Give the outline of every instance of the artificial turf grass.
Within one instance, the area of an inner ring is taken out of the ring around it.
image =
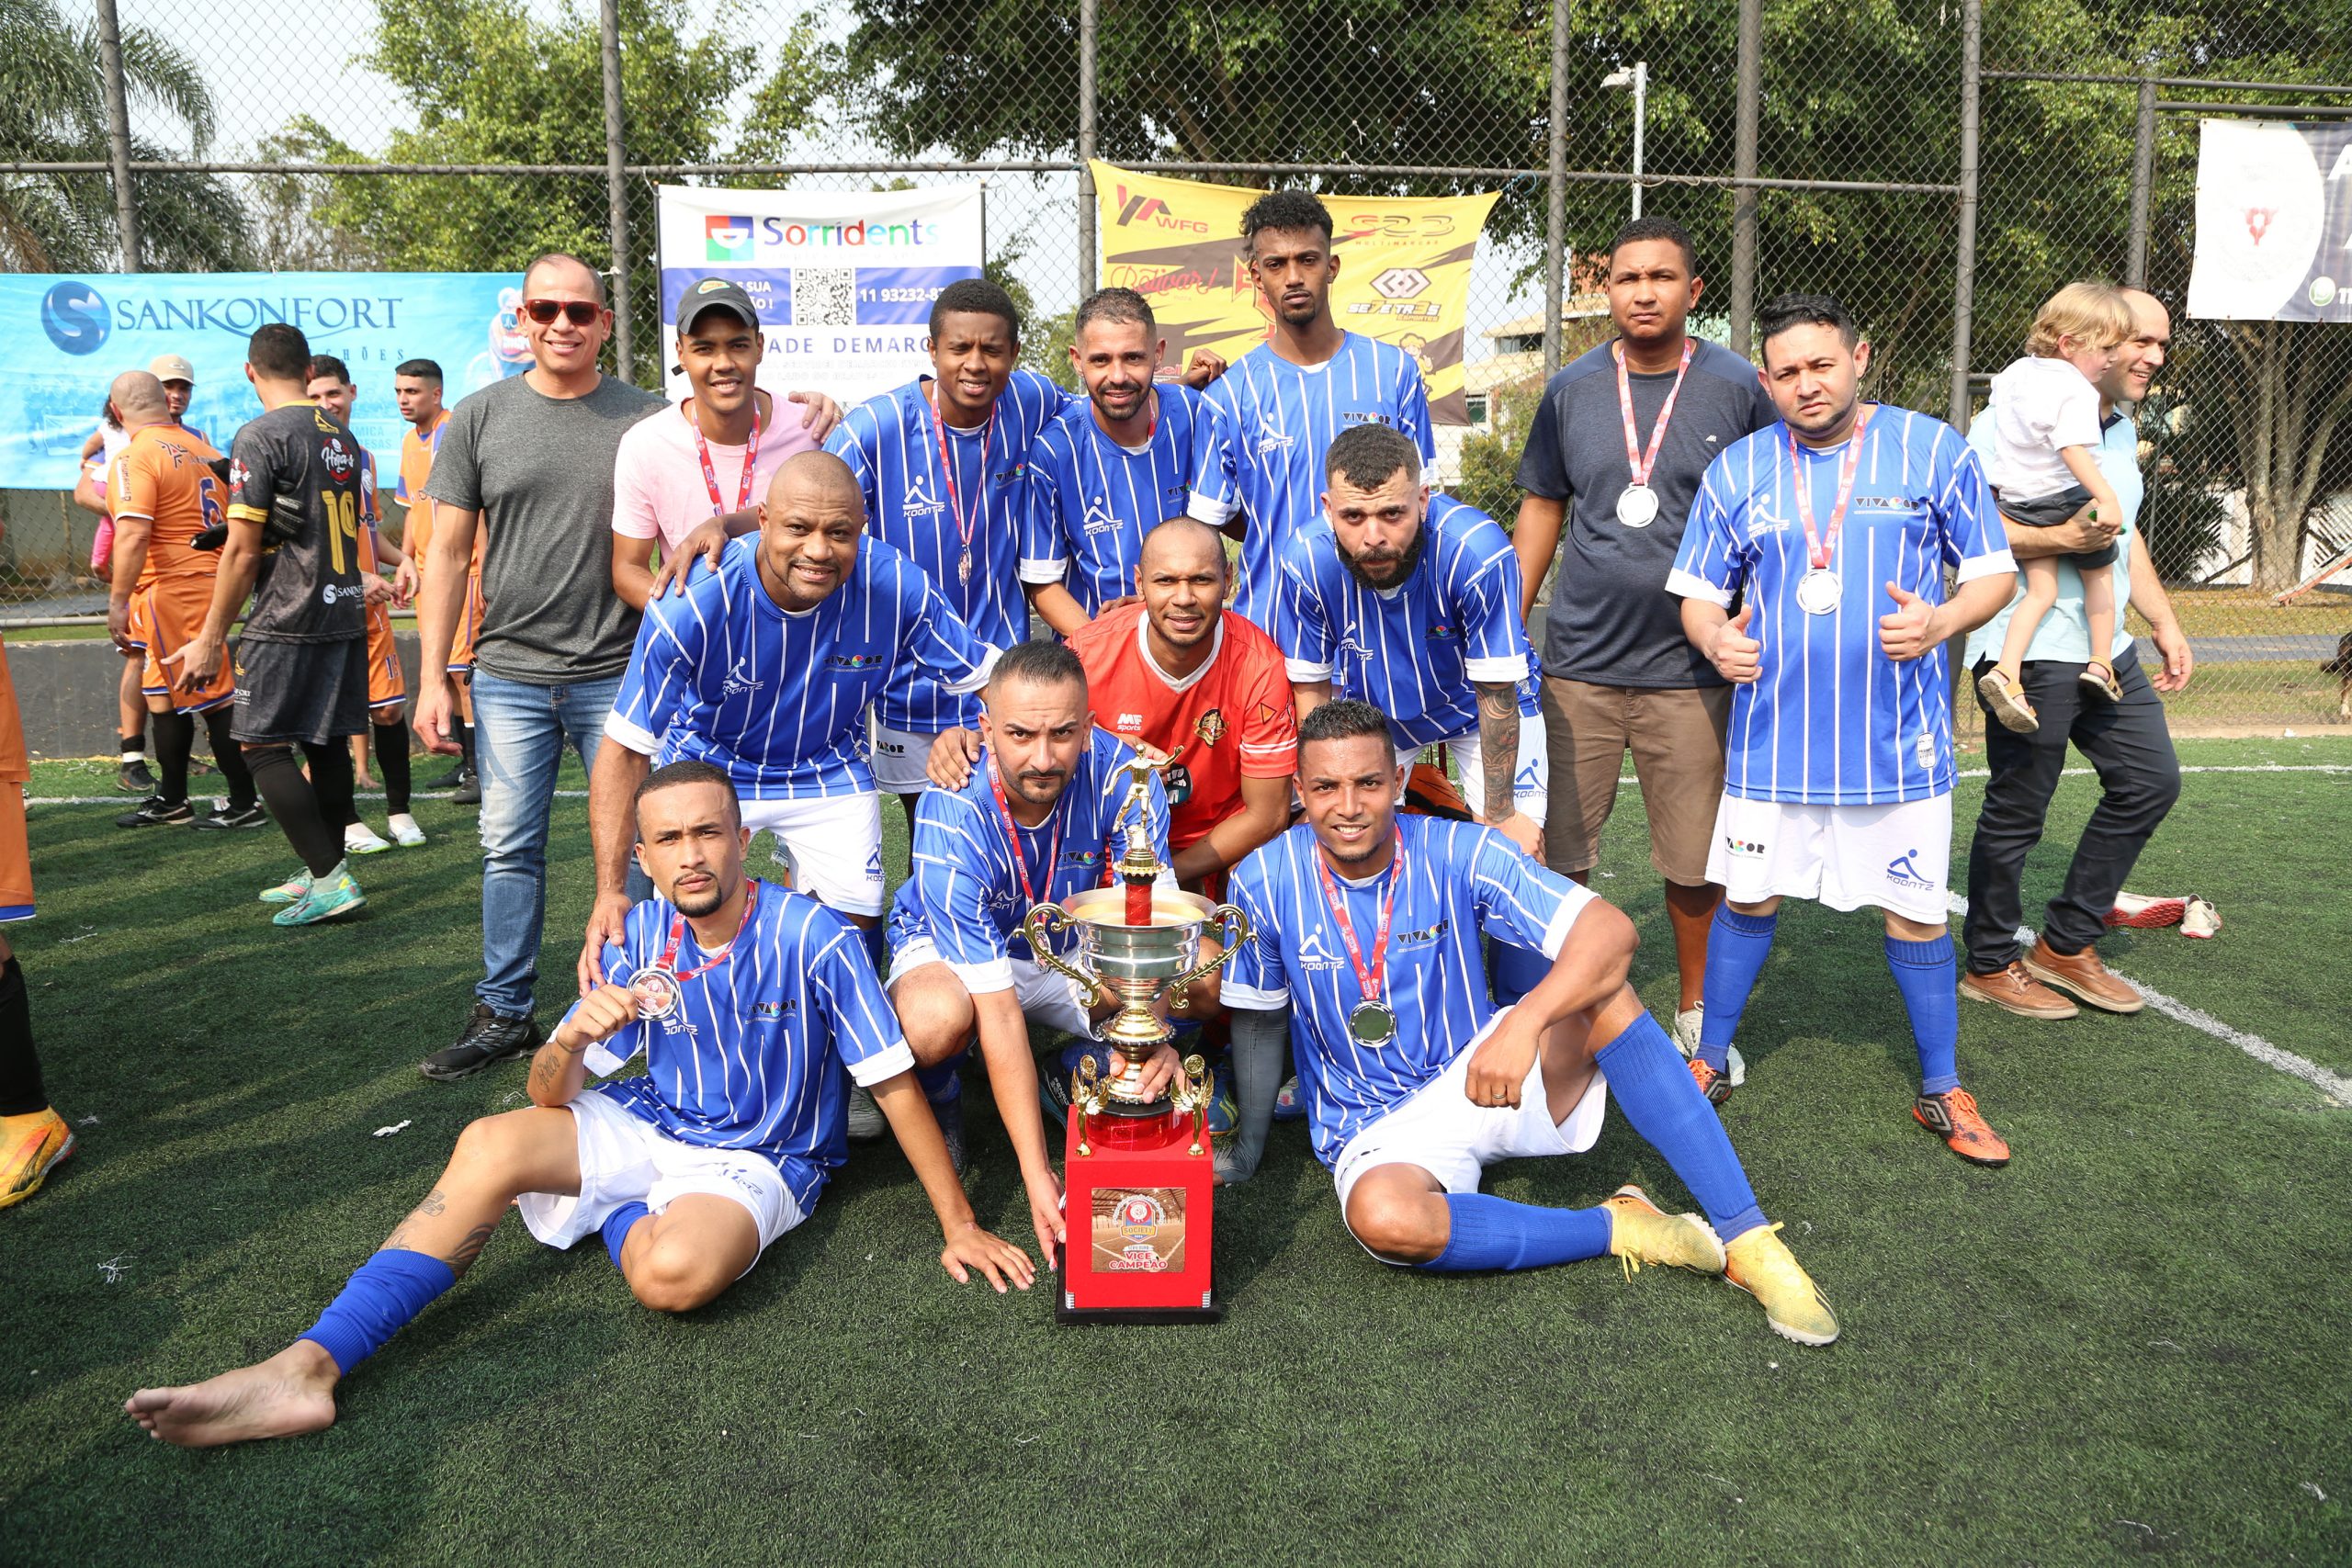
[[[1771,1337],[1755,1303],[1713,1280],[1648,1269],[1628,1286],[1609,1265],[1445,1280],[1381,1268],[1353,1247],[1298,1126],[1278,1127],[1261,1176],[1218,1200],[1223,1326],[1199,1330],[1051,1330],[1046,1305],[946,1280],[927,1205],[894,1150],[860,1150],[810,1221],[717,1304],[681,1321],[644,1314],[593,1245],[560,1258],[508,1225],[472,1274],[345,1387],[344,1424],[316,1438],[194,1457],[147,1445],[115,1407],[138,1382],[194,1379],[282,1348],[424,1190],[467,1118],[520,1101],[519,1065],[455,1087],[425,1083],[412,1064],[454,1032],[479,956],[469,844],[370,857],[368,937],[273,931],[251,895],[283,868],[274,832],[129,852],[102,811],[36,813],[44,918],[21,942],[62,1109],[102,1118],[50,1191],[0,1219],[0,1382],[19,1418],[0,1444],[0,1555],[169,1553],[175,1561],[486,1557],[837,1558],[1578,1559],[1629,1552],[1689,1561],[2079,1560],[2160,1546],[2193,1560],[2341,1556],[2352,1449],[2340,1420],[2347,1113],[2215,1041],[2154,1015],[2041,1028],[1976,1007],[1962,1012],[1962,1071],[2020,1154],[2004,1173],[1964,1167],[1908,1119],[1912,1051],[1870,916],[1792,907],[1742,1032],[1754,1077],[1724,1113],[1760,1195],[1842,1314],[1848,1341],[1815,1352]],[[1630,1177],[1675,1207],[1688,1197],[1616,1118],[1589,1157],[1499,1167],[1491,1188],[1525,1201],[1590,1203]],[[1654,1006],[1671,1000],[1664,918],[1628,791],[1595,885],[1633,911],[1648,943],[1636,973]],[[2151,932],[2119,966],[2175,943],[2184,974],[2164,989],[2250,1028],[2200,982],[2268,931],[2231,893],[2219,942]],[[554,855],[541,1013],[560,1005],[587,896],[577,817]],[[2235,802],[2180,850],[2226,881],[2268,777],[2203,774],[2188,797]],[[972,1105],[975,1201],[985,1224],[1026,1233],[1010,1158],[984,1092]],[[226,1028],[210,979],[225,974],[254,994],[300,984],[311,999]],[[2341,910],[2299,922],[2306,953],[2343,952]],[[2028,865],[2029,919],[2064,868],[2049,844]],[[2263,1031],[2311,1055],[2331,1010]],[[462,841],[472,813],[426,798],[426,830]],[[2087,780],[2067,780],[2057,814],[2088,807]]]

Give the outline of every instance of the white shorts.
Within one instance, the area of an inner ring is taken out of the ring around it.
[[[684,1195],[699,1194],[725,1197],[743,1205],[754,1221],[763,1250],[806,1218],[774,1161],[752,1151],[707,1148],[674,1139],[592,1089],[570,1102],[577,1131],[581,1189],[577,1196],[531,1192],[519,1195],[515,1204],[533,1236],[550,1247],[564,1248],[598,1231],[615,1209],[630,1201],[642,1201],[657,1215]]]
[[[1332,1168],[1343,1219],[1351,1187],[1368,1171],[1385,1165],[1408,1164],[1430,1172],[1449,1193],[1476,1193],[1484,1167],[1509,1158],[1572,1155],[1590,1149],[1600,1133],[1607,1101],[1607,1083],[1599,1070],[1566,1121],[1554,1123],[1543,1084],[1541,1058],[1531,1067],[1517,1108],[1476,1105],[1466,1095],[1466,1078],[1472,1055],[1511,1010],[1502,1008],[1436,1078],[1352,1136]]]
[[[880,791],[898,795],[919,794],[931,786],[926,769],[929,751],[937,735],[896,730],[884,726],[869,708],[869,765]]]
[[[1008,957],[1013,990],[1023,1015],[1030,1022],[1091,1038],[1092,1029],[1087,1007],[1075,982],[1032,961]],[[913,936],[891,956],[890,981],[891,986],[928,963],[945,963],[931,935]]]
[[[1706,869],[1709,880],[1724,886],[1731,902],[1752,905],[1774,897],[1799,897],[1845,911],[1870,905],[1924,924],[1942,925],[1948,919],[1948,877],[1952,820],[1951,795],[1882,806],[1809,806],[1743,799],[1725,794],[1719,806]]]
[[[1549,757],[1544,721],[1541,715],[1521,715],[1514,795],[1517,809],[1538,826],[1544,824],[1548,801]],[[1477,729],[1437,742],[1447,749],[1454,764],[1459,789],[1474,815],[1484,818],[1482,754]],[[1397,751],[1399,764],[1409,767],[1419,757],[1422,748],[1405,748]]]
[[[741,803],[743,827],[775,833],[776,861],[792,868],[795,889],[843,914],[878,916],[885,908],[885,882],[882,860],[879,795],[870,794],[795,799],[746,799]]]

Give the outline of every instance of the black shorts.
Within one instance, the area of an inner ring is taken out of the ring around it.
[[[369,728],[368,642],[365,635],[332,642],[286,643],[240,638],[232,656],[237,696],[232,736],[243,744],[322,744],[336,739],[365,734]]]
[[[1999,513],[2023,525],[2041,527],[2062,526],[2092,500],[2087,488],[2076,483],[2049,495],[2026,499],[2012,499],[1996,494]],[[2118,545],[2111,543],[2097,550],[2071,554],[2062,557],[2084,571],[2113,566],[2119,556]]]

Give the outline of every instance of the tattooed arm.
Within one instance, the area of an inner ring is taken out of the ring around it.
[[[553,1108],[567,1105],[579,1094],[585,1081],[584,1052],[592,1046],[612,1037],[637,1019],[637,999],[626,987],[607,983],[585,997],[568,1019],[556,1029],[534,1057],[527,1086],[534,1105]]]
[[[1520,716],[1517,687],[1510,682],[1476,682],[1481,762],[1481,820],[1501,830],[1522,852],[1540,859],[1542,847],[1541,829],[1515,807],[1515,784],[1519,762]]]

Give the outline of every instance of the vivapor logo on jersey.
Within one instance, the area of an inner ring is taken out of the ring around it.
[[[1927,891],[1934,891],[1938,886],[1920,874],[1915,863],[1917,851],[1913,849],[1887,864],[1888,880],[1895,886]]]
[[[750,676],[744,668],[745,659],[740,656],[733,663],[721,683],[720,694],[723,698],[748,694],[762,689],[763,682]]]
[[[1102,865],[1105,857],[1103,851],[1080,848],[1067,850],[1061,863],[1066,866],[1090,869]]]
[[[357,458],[338,435],[330,434],[322,443],[321,450],[322,459],[331,475],[338,481],[347,479],[357,468]]]
[[[1023,460],[1016,463],[1011,469],[1000,471],[992,476],[993,480],[1001,489],[1018,481],[1025,476],[1027,463]]]
[[[1436,641],[1451,640],[1458,637],[1460,629],[1451,625],[1442,623],[1427,627],[1427,636],[1430,640]]]
[[[1396,945],[1400,949],[1431,944],[1442,939],[1450,929],[1450,920],[1441,920],[1432,926],[1417,931],[1399,933],[1394,939]]]
[[[716,262],[748,262],[752,258],[754,235],[754,220],[749,216],[731,216],[713,215],[705,217],[706,243],[706,260]]]
[[[827,670],[852,674],[881,667],[888,662],[888,657],[882,653],[868,652],[865,653],[838,653],[828,656],[825,662]]]
[[[1909,514],[1920,511],[1919,503],[1909,497],[1898,495],[1891,496],[1871,496],[1857,494],[1852,499],[1851,504],[1854,511]]]
[[[1398,423],[1393,415],[1380,411],[1351,411],[1341,413],[1342,423],[1351,426],[1375,423],[1395,428]]]
[[[786,998],[777,1002],[754,1002],[752,1011],[756,1021],[777,1021],[797,1011],[797,998]]]

